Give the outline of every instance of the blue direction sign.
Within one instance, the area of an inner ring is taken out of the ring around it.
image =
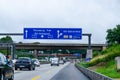
[[[80,53],[76,53],[72,55],[75,55],[73,56],[80,57]]]
[[[82,39],[82,29],[80,28],[24,28],[24,39]]]

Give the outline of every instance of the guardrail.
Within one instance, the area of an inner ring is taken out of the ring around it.
[[[88,69],[80,66],[76,64],[74,65],[83,73],[92,80],[113,80],[113,79],[101,74]]]

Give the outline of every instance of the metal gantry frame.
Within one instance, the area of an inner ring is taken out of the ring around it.
[[[4,43],[0,42],[0,47],[3,48],[5,47],[6,49],[6,55],[8,55],[10,53],[12,58],[14,59],[15,48],[15,44],[13,43]],[[9,52],[9,51],[10,51],[11,52]]]
[[[25,34],[21,33],[0,33],[0,36],[23,36]],[[83,33],[85,34],[82,34],[82,36],[87,36],[88,38],[88,49],[91,49],[91,38],[92,34],[87,33]],[[13,54],[12,52],[13,55],[12,56],[14,60],[15,47],[15,44],[13,43],[12,42],[13,48]],[[1,42],[1,44],[2,44],[2,43]],[[8,44],[9,44],[9,43],[8,42]]]

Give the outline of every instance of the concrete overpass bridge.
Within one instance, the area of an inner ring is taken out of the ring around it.
[[[50,49],[73,49],[77,50],[84,49],[88,49],[88,44],[72,44],[58,43],[42,43],[38,44],[30,43],[16,43],[15,46],[17,50],[22,49],[33,50],[37,50]],[[105,44],[91,44],[91,48],[94,50],[99,50],[100,51],[106,48],[108,46]]]
[[[13,44],[7,43],[9,44],[4,43],[6,44],[2,43],[4,44],[0,44],[0,49],[6,49],[7,46],[8,48],[12,47],[11,50],[12,50],[11,53],[12,51],[14,55],[14,50],[28,50],[33,51],[35,55],[44,56],[51,56],[49,55],[54,56],[54,54],[39,54],[38,55],[39,51],[46,50],[52,50],[50,51],[55,50],[60,50],[58,49],[65,50],[87,50],[89,48],[88,45],[89,44],[67,44],[63,43],[65,44],[61,43],[42,43],[38,44],[32,43],[17,43]],[[101,51],[106,48],[107,48],[107,45],[105,44],[91,44],[91,49],[93,50],[97,50]],[[74,56],[71,54],[59,54],[59,56]],[[10,46],[13,45],[15,46]]]
[[[29,50],[43,50],[50,49],[48,50],[53,49],[68,49],[73,50],[71,49],[78,50],[84,49],[84,50],[88,49],[88,44],[72,44],[58,43],[42,43],[38,44],[32,43],[13,43],[15,44],[11,43],[0,43],[0,49],[6,49],[6,47],[11,47],[11,45],[14,45],[15,49],[20,50],[24,49]],[[107,44],[91,44],[91,49],[93,50],[97,50],[102,51],[102,50],[107,48]]]
[[[89,44],[67,44],[63,43],[65,44],[61,43],[53,43],[55,44],[51,43],[42,43],[38,44],[26,43],[20,43],[22,44],[18,43],[16,44],[15,45],[17,50],[25,49],[34,51],[34,54],[36,54],[36,56],[52,56],[56,55],[53,53],[47,54],[49,53],[45,54],[38,54],[39,52],[37,51],[47,50],[51,50],[51,51],[55,49],[56,50],[60,50],[58,49],[65,50],[87,50],[89,48],[88,45]],[[105,44],[91,44],[91,49],[93,50],[97,50],[101,51],[107,47],[107,45]],[[69,56],[70,57],[71,56],[72,58],[73,54],[67,54],[69,53],[63,54],[59,54],[61,53],[57,54],[57,56]]]

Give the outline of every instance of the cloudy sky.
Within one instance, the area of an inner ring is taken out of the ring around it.
[[[23,28],[27,27],[34,28],[82,28],[83,33],[91,33],[92,35],[92,43],[104,43],[106,42],[105,38],[107,33],[106,34],[106,30],[114,27],[118,24],[120,24],[120,0],[0,0],[0,33],[23,33]],[[59,40],[24,40],[22,36],[20,37],[13,37],[14,41],[17,42],[21,41],[26,42],[34,42],[38,41],[42,43],[52,43],[56,42],[73,43],[87,43],[87,37],[84,37],[84,35],[82,40],[71,40],[67,41]]]

